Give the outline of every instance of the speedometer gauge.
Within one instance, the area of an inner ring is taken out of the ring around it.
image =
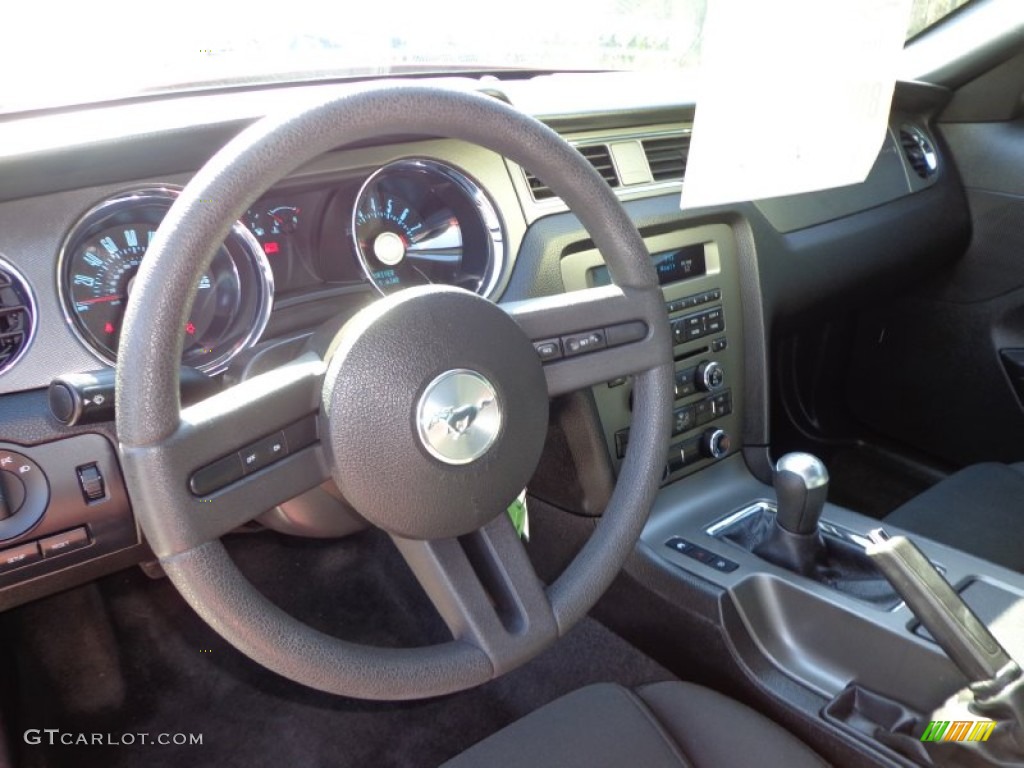
[[[86,214],[67,238],[60,259],[58,286],[66,316],[76,334],[102,361],[115,362],[123,317],[139,266],[158,227],[178,192],[162,188],[136,191],[105,201]],[[237,223],[198,281],[196,298],[183,330],[184,342],[183,362],[210,374],[220,372],[241,349],[257,340],[267,323],[274,286],[265,254],[247,230]]]
[[[383,167],[366,181],[357,197],[353,213],[352,229],[360,265],[371,282],[384,294],[416,285],[442,283],[462,287],[486,296],[492,292],[500,276],[504,254],[504,245],[501,224],[494,207],[478,185],[456,169],[433,160],[403,160]]]

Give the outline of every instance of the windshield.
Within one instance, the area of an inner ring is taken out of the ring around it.
[[[699,67],[703,19],[707,0],[512,0],[506,4],[479,0],[392,0],[354,4],[329,0],[251,0],[245,3],[217,0],[181,0],[173,4],[141,4],[136,0],[101,0],[91,3],[49,3],[37,0],[18,4],[14,17],[23,34],[13,34],[12,15],[0,54],[0,112],[126,97],[139,94],[229,85],[426,72],[497,72],[510,69],[560,71],[653,69],[691,74]],[[967,0],[914,0],[911,33],[933,23]]]
[[[233,2],[182,0],[176,3],[139,5],[138,0],[102,0],[96,3],[20,3],[17,22],[38,33],[6,36],[0,55],[3,60],[0,110],[59,103],[83,102],[149,91],[228,82],[294,80],[424,71],[451,72],[507,69],[580,70],[653,68],[692,69],[697,65],[705,0],[515,0],[507,5],[470,0],[394,0],[353,3],[318,0]]]

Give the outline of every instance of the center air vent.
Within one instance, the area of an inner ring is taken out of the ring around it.
[[[35,323],[35,308],[33,299],[27,283],[22,275],[9,263],[0,258],[0,373],[7,371],[18,361],[27,349],[34,335]]]
[[[900,142],[907,160],[917,175],[923,179],[927,179],[936,173],[938,163],[937,154],[931,142],[921,130],[914,126],[904,125],[900,130]]]
[[[614,188],[620,185],[619,179],[616,171],[607,145],[601,144],[578,146],[578,150],[599,173],[608,185]],[[554,192],[529,171],[524,169],[526,179],[534,199],[539,201],[554,198]]]
[[[684,177],[690,143],[690,135],[679,134],[642,139],[642,144],[654,182],[675,181],[681,181]]]

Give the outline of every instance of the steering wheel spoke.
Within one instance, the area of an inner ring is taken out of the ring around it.
[[[543,361],[549,395],[554,396],[577,390],[615,378],[651,369],[664,359],[664,341],[649,324],[652,311],[664,313],[660,290],[621,289],[613,285],[501,305],[534,343]]]
[[[330,474],[317,437],[316,415],[325,364],[311,355],[232,387],[181,412],[178,427],[170,436],[155,443],[126,450],[126,472],[132,473],[141,461],[152,462],[162,470],[148,473],[142,486],[149,492],[170,494],[178,508],[182,522],[170,537],[148,542],[159,557],[171,556],[208,542],[253,519],[266,510],[322,483]]]
[[[558,637],[558,630],[550,601],[508,516],[503,514],[475,532],[456,538],[421,541],[392,536],[397,547],[456,639],[470,643],[484,652],[492,663],[495,675],[508,671],[537,653]]]

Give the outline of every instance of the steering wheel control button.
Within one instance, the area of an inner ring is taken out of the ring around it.
[[[424,448],[433,456],[443,462],[454,465],[468,464],[481,457],[496,441],[502,425],[502,408],[494,387],[482,374],[466,369],[458,369],[443,373],[427,385],[417,407],[417,428]]]
[[[633,321],[599,329],[594,329],[564,336],[559,339],[550,339],[532,342],[542,362],[558,359],[562,357],[572,357],[606,348],[642,341],[648,334],[648,325],[641,321]]]
[[[647,324],[639,320],[626,323],[618,324],[604,329],[606,343],[608,347],[620,346],[626,344],[641,341],[647,337],[648,329]]]
[[[310,416],[290,425],[283,430],[283,434],[288,453],[294,453],[313,444],[318,441],[316,416]]]
[[[239,453],[244,473],[249,474],[265,467],[285,457],[289,453],[283,433],[280,431],[248,446]]]
[[[194,472],[190,479],[189,486],[193,494],[199,496],[206,496],[246,476],[280,460],[302,448],[309,446],[317,440],[316,423],[315,417],[310,416],[247,446],[236,453],[224,457]]]
[[[239,455],[232,454],[210,464],[195,472],[190,479],[190,489],[196,496],[206,496],[240,479],[243,475],[242,461]]]
[[[539,357],[542,362],[558,359],[562,357],[562,351],[560,339],[550,339],[541,341],[534,342],[534,347]]]
[[[562,337],[561,341],[565,356],[570,357],[598,350],[606,347],[606,337],[603,328],[585,332]]]
[[[44,558],[50,558],[83,548],[90,544],[90,539],[86,527],[80,527],[55,535],[44,538],[39,541],[39,548]]]
[[[96,464],[91,464],[76,468],[80,488],[86,503],[91,503],[102,500],[106,495],[105,485],[104,480]]]
[[[36,542],[25,544],[0,551],[0,574],[40,561],[42,559],[42,555]]]

